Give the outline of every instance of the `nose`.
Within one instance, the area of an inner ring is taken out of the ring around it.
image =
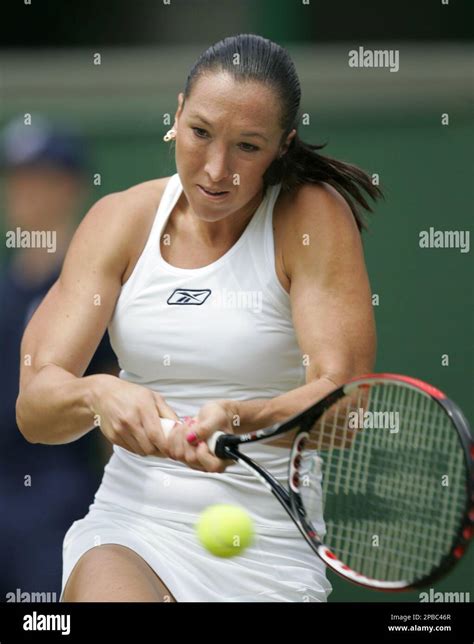
[[[231,174],[228,152],[226,150],[223,146],[210,146],[204,169],[212,185],[218,185],[223,183]]]

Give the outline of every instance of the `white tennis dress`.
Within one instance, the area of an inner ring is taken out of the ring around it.
[[[177,173],[167,183],[147,242],[129,280],[123,285],[109,328],[110,339],[121,368],[120,377],[159,392],[180,417],[196,415],[204,403],[221,398],[240,400],[275,397],[306,383],[302,358],[293,329],[289,296],[278,281],[275,269],[273,230],[273,210],[281,185],[270,187],[239,240],[219,260],[198,269],[177,268],[164,261],[160,251],[160,240],[165,224],[183,189]],[[143,457],[116,446],[105,469],[103,479],[86,516],[72,524],[64,538],[62,590],[80,556],[94,546],[110,543],[121,544],[137,552],[159,576],[177,601],[242,602],[275,601],[325,601],[331,590],[323,564],[311,550],[276,499],[249,471],[234,463],[223,473],[200,472],[170,459],[151,456]],[[229,503],[245,508],[255,522],[255,542],[239,556],[228,559],[214,557],[198,541],[194,527],[202,510],[215,503]],[[261,444],[245,446],[244,451],[259,461],[283,483],[287,481],[288,449]],[[320,530],[325,530],[321,515]]]

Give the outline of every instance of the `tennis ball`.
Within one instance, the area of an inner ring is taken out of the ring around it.
[[[245,510],[236,506],[224,504],[218,504],[209,507],[201,513],[196,527],[198,536],[202,544],[213,554],[219,557],[230,557],[238,555],[252,543],[254,535],[253,522]]]

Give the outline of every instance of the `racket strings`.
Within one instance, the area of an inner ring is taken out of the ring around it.
[[[416,579],[429,573],[449,551],[464,511],[465,491],[463,456],[458,437],[447,414],[436,402],[418,390],[392,383],[381,383],[368,388],[361,386],[334,405],[315,425],[309,434],[302,457],[300,473],[300,494],[309,519],[316,525],[323,513],[326,526],[325,542],[341,561],[357,572],[383,580]]]

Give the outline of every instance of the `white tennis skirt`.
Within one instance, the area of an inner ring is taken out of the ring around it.
[[[325,566],[311,549],[277,500],[251,473],[237,463],[229,466],[224,473],[210,473],[193,470],[184,464],[165,458],[140,456],[114,445],[114,452],[105,468],[103,479],[86,516],[72,524],[65,536],[63,546],[63,568],[61,602],[68,578],[81,556],[92,547],[107,544],[118,544],[128,547],[141,556],[155,572],[178,602],[204,601],[209,602],[325,602],[332,589],[326,577]],[[207,507],[217,503],[228,503],[243,507],[254,520],[255,536],[254,543],[239,555],[231,558],[216,558],[202,546],[197,537],[195,527],[201,512]],[[283,484],[287,482],[288,449],[255,443],[244,447],[243,451],[263,465]],[[324,531],[323,517],[316,527]]]

